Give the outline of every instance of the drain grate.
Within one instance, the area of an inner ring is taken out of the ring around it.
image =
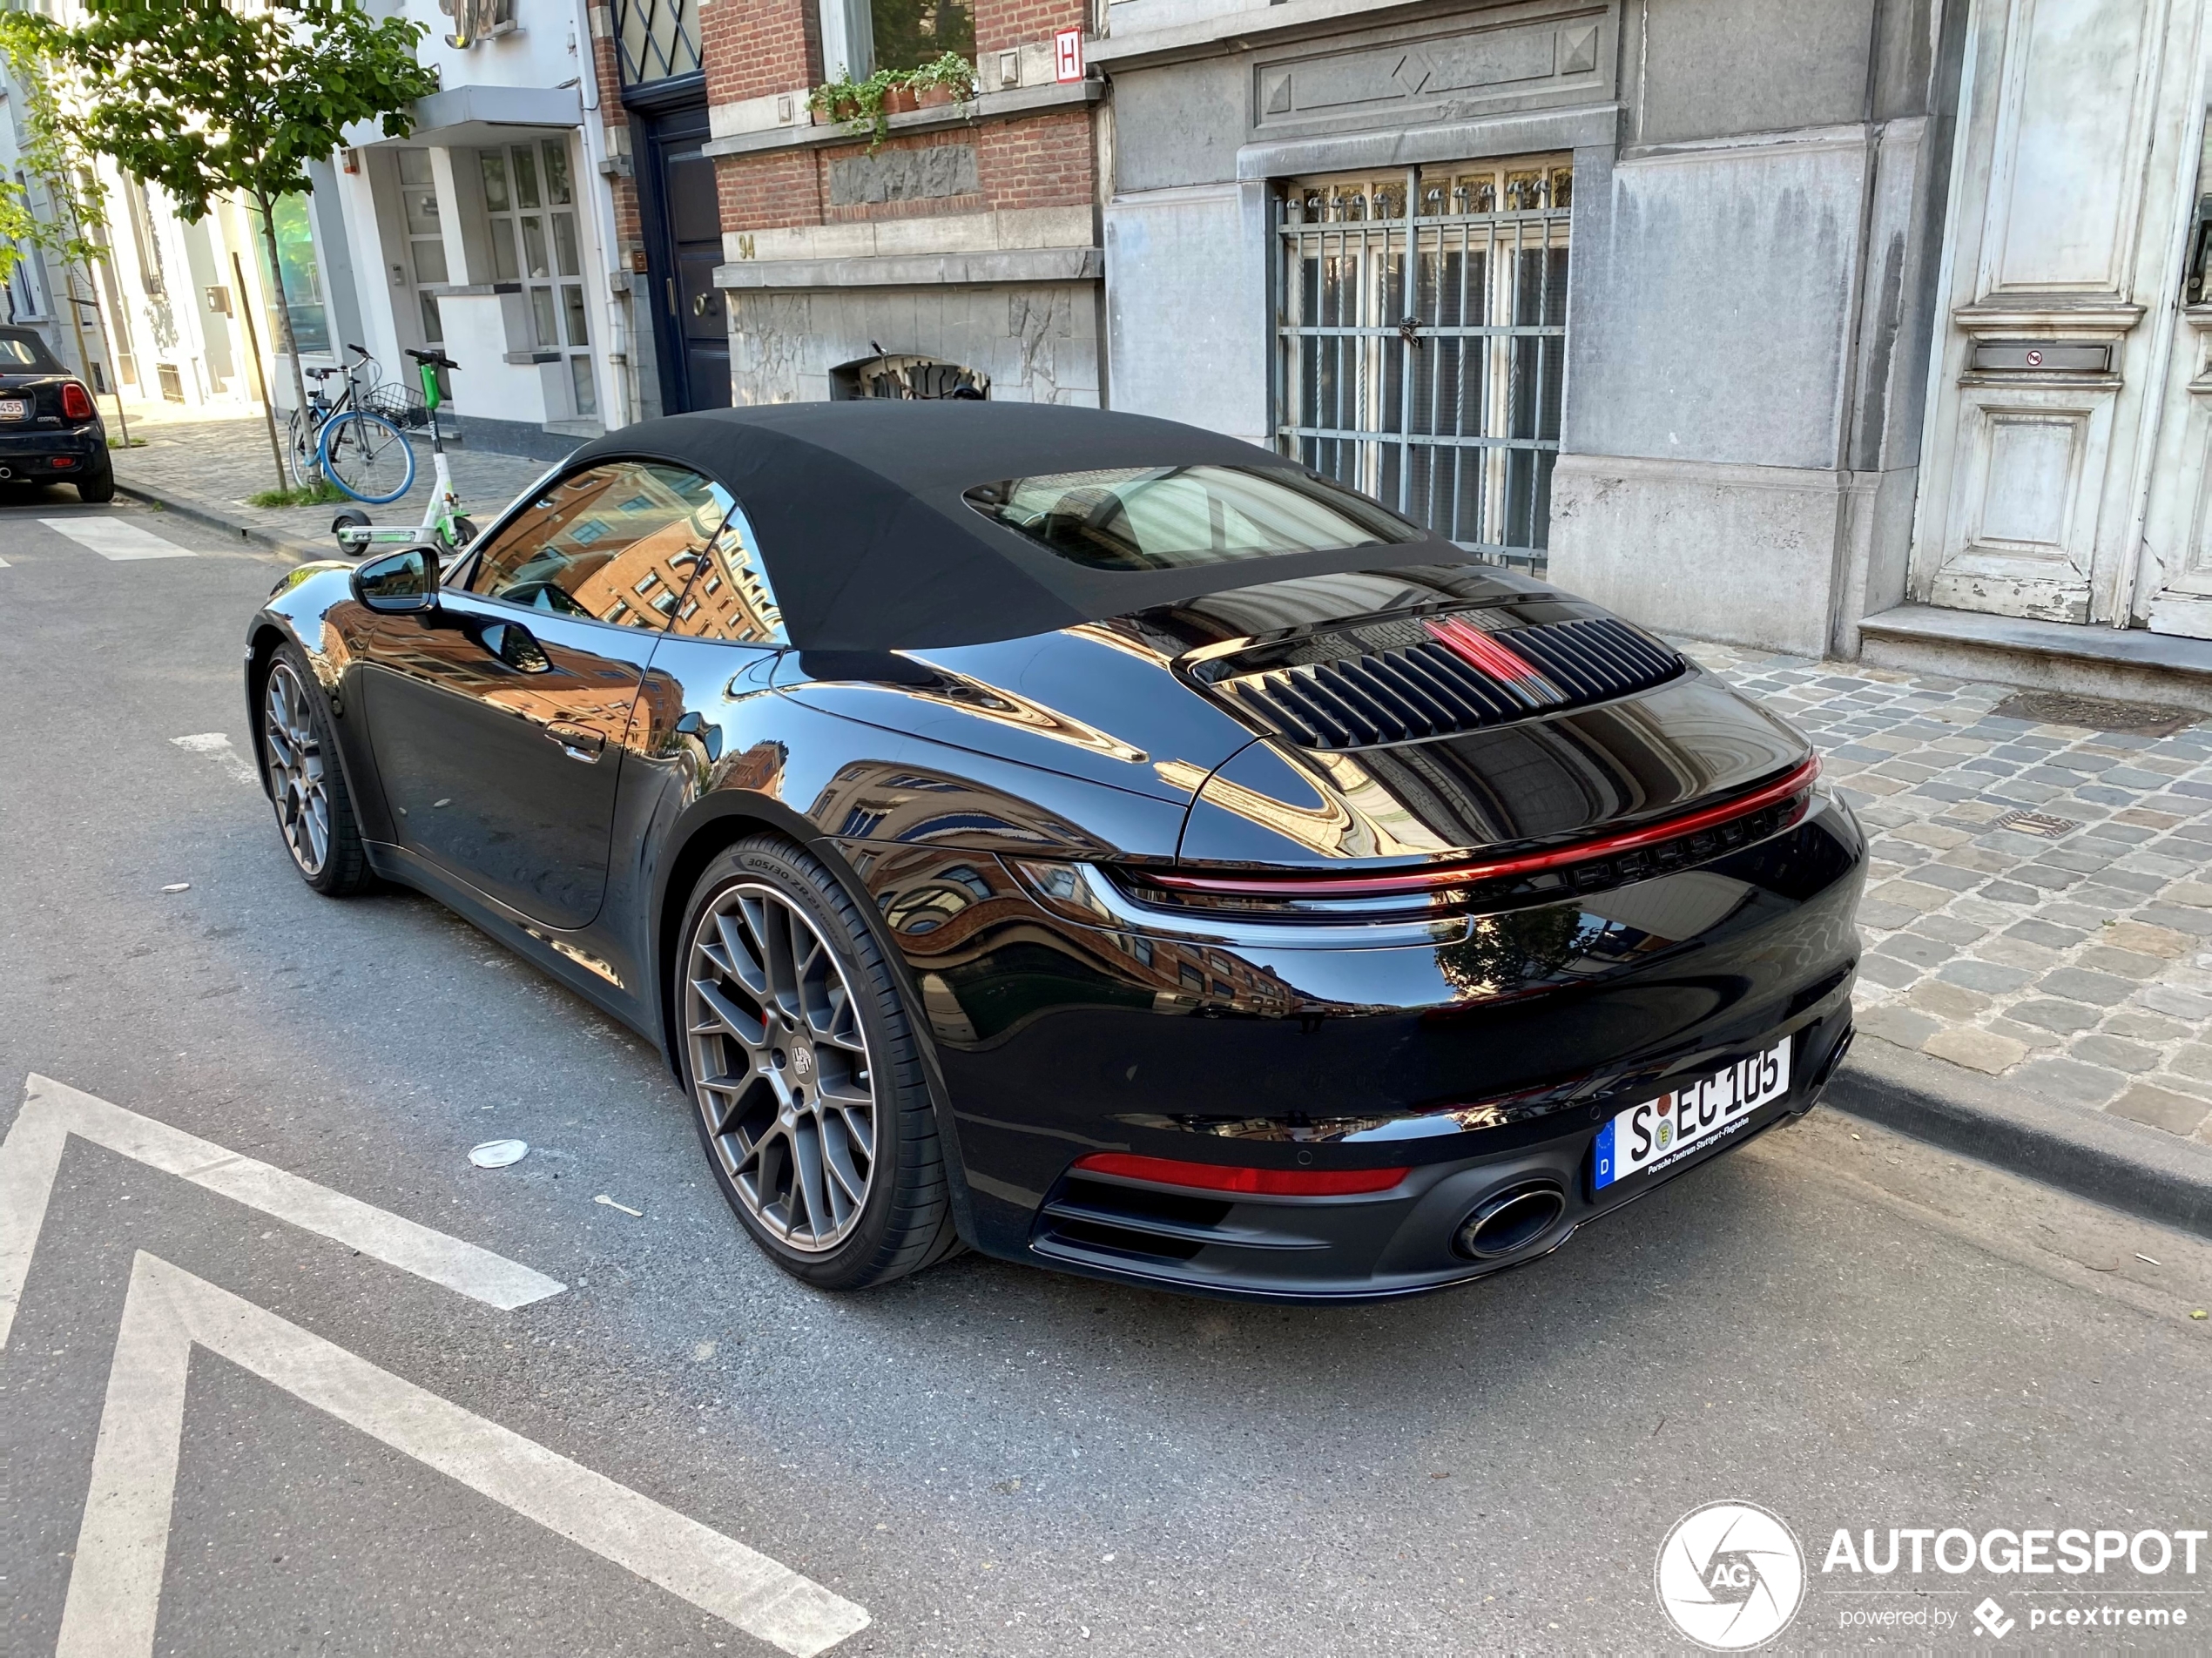
[[[2205,717],[2179,707],[2132,703],[2057,691],[2020,691],[1991,710],[1994,715],[2032,722],[2149,737],[2170,735]]]
[[[1995,819],[1990,826],[1991,830],[2008,829],[2048,839],[2057,839],[2082,826],[2077,821],[2022,809],[2013,811]]]

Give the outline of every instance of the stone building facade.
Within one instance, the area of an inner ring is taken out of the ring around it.
[[[1910,540],[1921,394],[1958,51],[1939,0],[1811,0],[1784,7],[1748,0],[1550,0],[1475,6],[1115,0],[1109,36],[1092,54],[1112,78],[1116,172],[1105,214],[1115,400],[1293,448],[1468,543],[1532,566],[1656,625],[1817,651],[1846,636]]]

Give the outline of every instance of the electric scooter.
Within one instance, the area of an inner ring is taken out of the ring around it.
[[[435,539],[448,552],[456,552],[475,538],[478,526],[460,512],[437,416],[442,400],[437,370],[458,370],[459,365],[440,350],[407,350],[405,354],[417,362],[433,449],[433,489],[425,522],[417,526],[377,526],[359,509],[350,509],[334,516],[331,529],[342,552],[356,556],[378,543],[415,544]]]

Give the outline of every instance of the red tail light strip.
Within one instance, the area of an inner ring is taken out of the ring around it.
[[[1447,650],[1475,670],[1519,692],[1533,705],[1545,706],[1567,701],[1565,694],[1535,665],[1492,634],[1457,617],[1425,620],[1423,626]]]
[[[1074,1164],[1071,1171],[1103,1174],[1195,1190],[1269,1196],[1337,1196],[1384,1191],[1398,1185],[1409,1170],[1405,1168],[1364,1169],[1278,1169],[1226,1166],[1121,1153],[1101,1152],[1086,1156]]]
[[[74,421],[90,421],[94,417],[95,408],[89,392],[79,381],[69,381],[63,384],[60,394],[62,409],[64,419]]]
[[[1379,896],[1426,892],[1541,872],[1615,855],[1711,827],[1763,809],[1809,788],[1819,773],[1819,760],[1815,755],[1777,780],[1744,796],[1640,829],[1620,832],[1565,848],[1490,861],[1359,876],[1307,878],[1274,874],[1256,877],[1197,876],[1145,870],[1142,878],[1147,884],[1170,890],[1251,897]]]

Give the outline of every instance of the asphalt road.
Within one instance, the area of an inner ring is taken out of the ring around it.
[[[2027,1634],[2027,1609],[2119,1596],[2212,1614],[2205,1575],[1858,1577],[1819,1569],[1836,1527],[2202,1527],[2212,1474],[2207,1395],[2212,1249],[1822,1112],[1691,1175],[1527,1270],[1400,1305],[1309,1311],[1184,1301],[968,1257],[883,1291],[828,1299],[785,1279],[745,1240],[706,1176],[682,1097],[647,1047],[426,900],[401,893],[333,903],[299,883],[242,759],[241,623],[280,567],[159,514],[80,508],[62,490],[0,510],[0,1127],[34,1073],[388,1213],[340,1224],[209,1162],[71,1137],[40,1223],[25,1203],[29,1114],[0,1188],[0,1248],[32,1251],[0,1379],[0,1650],[55,1650],[74,1571],[88,1630],[128,1609],[86,1586],[138,1576],[161,1653],[772,1653],[775,1648],[580,1538],[638,1499],[757,1551],[870,1618],[839,1654],[1490,1652],[1680,1648],[1652,1589],[1656,1551],[1684,1511],[1730,1496],[1774,1510],[1804,1543],[1811,1588],[1782,1647],[1967,1643],[1971,1607],[1991,1594]],[[505,1310],[394,1258],[390,1215],[467,1242],[567,1286]],[[543,1447],[520,1489],[400,1443],[401,1398]],[[163,1442],[159,1338],[192,1331],[169,1506],[131,1450]],[[119,521],[197,556],[113,560],[40,519]],[[1845,1616],[1885,1607],[1960,1621],[1955,1633],[1869,1634]],[[527,1512],[557,1458],[610,1482]],[[130,1549],[79,1550],[90,1488],[104,1524],[148,1526]],[[502,1136],[531,1143],[520,1164],[479,1171],[467,1149]],[[132,1358],[118,1358],[126,1297],[142,1294]],[[203,1281],[168,1312],[152,1273]]]

